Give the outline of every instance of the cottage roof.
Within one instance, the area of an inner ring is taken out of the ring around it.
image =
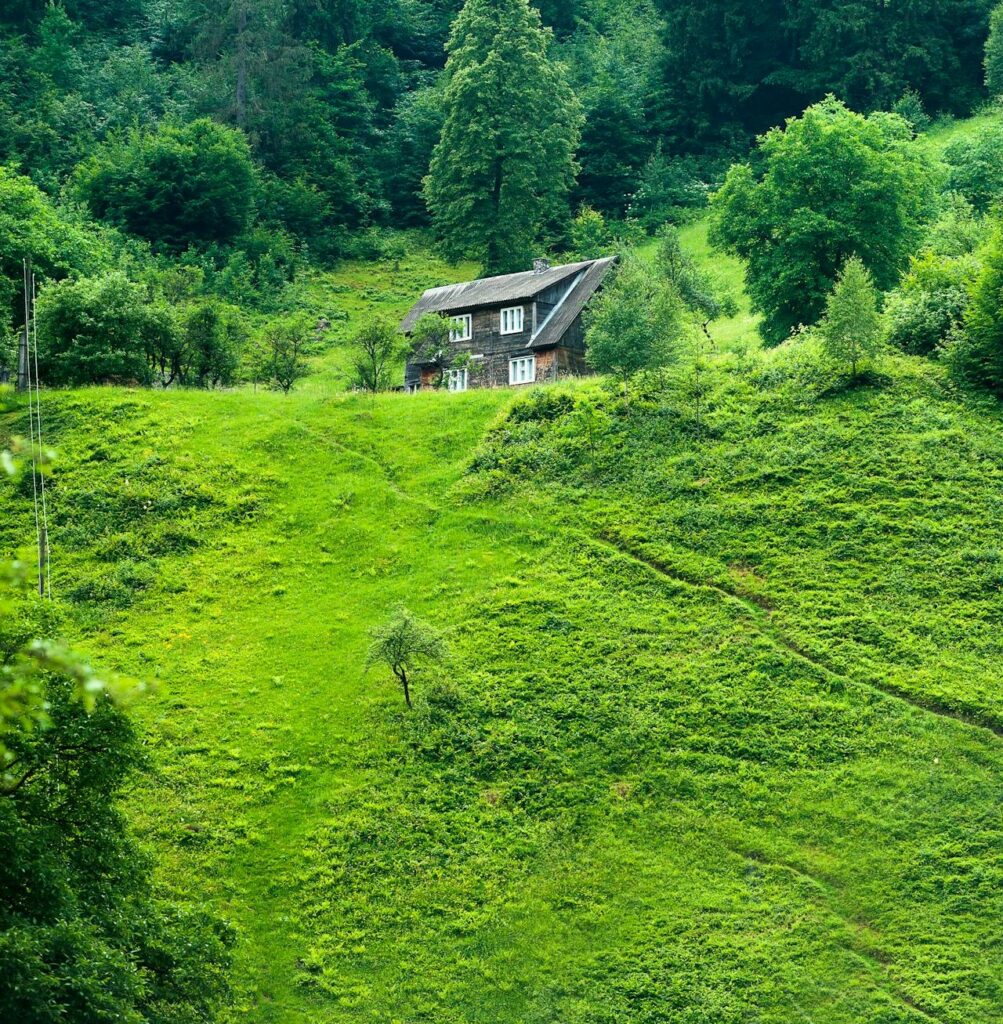
[[[540,325],[528,346],[534,349],[540,349],[559,344],[561,340],[603,282],[610,269],[616,261],[616,257],[609,257],[578,266],[582,268],[570,283],[570,291],[565,294],[549,318]]]
[[[584,299],[578,309],[580,311],[603,279],[613,259],[604,259],[557,266],[541,272],[531,271],[477,280],[428,290],[410,311],[402,324],[402,330],[406,333],[411,331],[422,316],[429,313],[451,314],[513,302],[532,300],[542,292],[566,281],[570,283],[583,274],[583,280],[575,288],[576,295],[581,288]],[[594,281],[591,291],[584,292],[584,280]]]

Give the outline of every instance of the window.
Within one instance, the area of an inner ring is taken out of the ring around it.
[[[511,385],[531,383],[535,381],[535,356],[529,356],[525,357],[521,357],[510,360],[509,380]]]
[[[506,335],[520,333],[524,330],[524,307],[521,306],[517,307],[506,308],[501,310],[501,334]]]
[[[453,317],[450,338],[450,342],[460,342],[472,340],[472,314],[466,314]]]
[[[462,392],[467,390],[468,386],[468,370],[464,368],[462,369],[452,369],[448,371],[448,390],[451,392]]]

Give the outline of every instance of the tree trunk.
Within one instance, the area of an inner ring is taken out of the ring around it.
[[[410,695],[409,682],[406,672],[401,671],[399,677],[402,684],[406,704],[409,709],[413,708],[412,700]]]

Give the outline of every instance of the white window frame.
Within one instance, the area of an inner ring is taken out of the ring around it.
[[[525,326],[525,306],[516,306],[502,309],[500,315],[500,333],[503,335],[510,335],[523,333]]]
[[[535,383],[536,379],[536,364],[535,355],[530,355],[511,358],[509,364],[509,385],[519,385]]]
[[[463,314],[451,317],[450,341],[453,343],[463,342],[472,340],[472,314]]]
[[[469,377],[468,377],[468,368],[448,369],[447,380],[448,390],[451,392],[464,392],[468,390]]]

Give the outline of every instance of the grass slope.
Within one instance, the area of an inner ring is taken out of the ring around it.
[[[1001,709],[998,668],[1003,556],[999,549],[1003,455],[998,416],[949,395],[934,368],[899,359],[874,386],[835,393],[783,351],[762,362],[726,357],[626,410],[587,384],[512,404],[511,392],[342,398],[315,387],[294,396],[87,391],[50,396],[46,409],[62,465],[52,495],[57,592],[70,599],[67,629],[103,663],[160,683],[133,708],[147,729],[154,771],[130,800],[136,824],[161,860],[163,885],[224,909],[240,928],[238,1019],[265,1022],[791,1023],[988,1024],[1003,1013],[999,946]],[[420,682],[414,715],[380,673],[362,674],[367,630],[401,600],[449,631],[454,659],[446,672]],[[31,538],[25,491],[5,501],[0,539],[6,550]]]

